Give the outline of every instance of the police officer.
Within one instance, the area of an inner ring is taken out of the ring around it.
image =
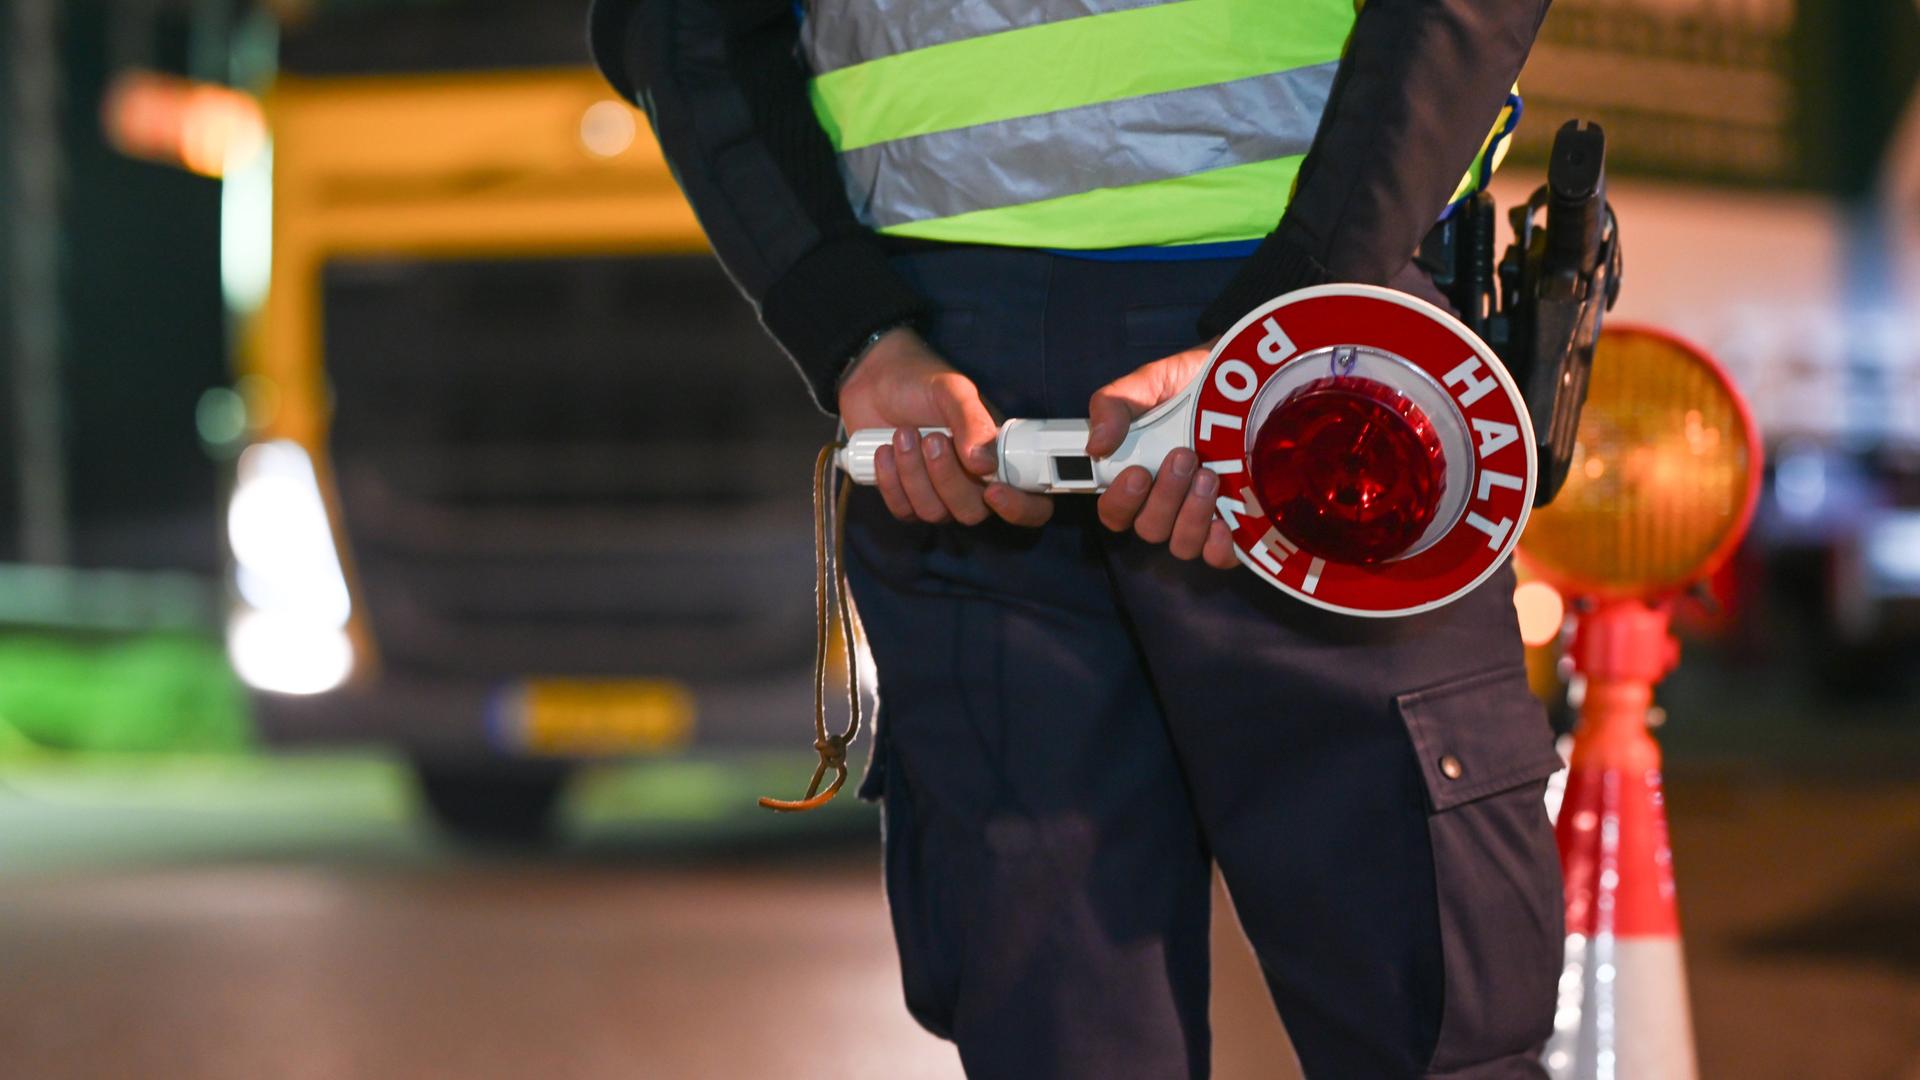
[[[1558,760],[1524,678],[1508,571],[1448,608],[1402,620],[1352,620],[1295,603],[1232,566],[1226,529],[1212,518],[1215,478],[1181,449],[1157,473],[1130,470],[1100,500],[1052,499],[989,483],[995,415],[1092,417],[1094,453],[1113,450],[1130,419],[1180,390],[1205,360],[1204,344],[1267,298],[1327,280],[1386,284],[1439,300],[1410,254],[1463,186],[1488,172],[1491,140],[1548,0],[807,0],[595,0],[592,43],[609,80],[644,108],[718,255],[826,408],[852,428],[900,428],[850,512],[849,573],[882,688],[879,734],[862,795],[884,800],[886,882],[909,1009],[980,1077],[1178,1078],[1206,1076],[1210,867],[1217,862],[1307,1074],[1313,1078],[1532,1077],[1550,1025],[1561,944],[1561,889],[1541,789]]]

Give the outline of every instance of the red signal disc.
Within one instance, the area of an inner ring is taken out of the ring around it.
[[[1256,428],[1250,460],[1255,489],[1272,522],[1304,551],[1338,562],[1377,563],[1396,557],[1414,547],[1438,511],[1446,473],[1442,442],[1419,406],[1384,382],[1357,376],[1324,376],[1291,391]]]
[[[1194,400],[1191,439],[1203,465],[1220,475],[1216,512],[1228,526],[1240,561],[1279,589],[1327,610],[1367,617],[1402,616],[1436,608],[1468,592],[1493,572],[1514,548],[1531,508],[1537,476],[1533,431],[1515,384],[1489,348],[1459,321],[1427,302],[1397,291],[1373,286],[1339,284],[1307,288],[1276,298],[1247,315],[1215,345]],[[1252,442],[1264,388],[1279,374],[1340,377],[1339,351],[1351,347],[1399,359],[1446,394],[1472,439],[1471,461],[1453,473],[1465,481],[1464,504],[1453,527],[1405,557],[1366,564],[1335,562],[1302,549],[1299,540],[1281,535],[1262,506],[1255,481]],[[1298,371],[1301,362],[1325,366],[1318,374]]]

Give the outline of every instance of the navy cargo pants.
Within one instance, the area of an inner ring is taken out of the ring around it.
[[[848,572],[879,674],[878,738],[863,795],[883,799],[886,882],[910,1012],[928,1029],[956,1042],[970,1078],[1198,1078],[1208,1074],[1210,864],[1217,861],[1307,1075],[1314,1080],[1542,1077],[1537,1053],[1549,1033],[1562,948],[1562,902],[1557,857],[1541,794],[1557,762],[1547,721],[1525,684],[1508,569],[1448,608],[1401,620],[1367,620],[1322,613],[1240,573],[1176,561],[1161,547],[1104,530],[1088,497],[1063,497],[1046,528],[931,526],[894,521],[873,490],[859,491],[850,514]],[[1193,344],[1193,321],[1234,270],[1231,261],[1101,263],[1030,252],[952,248],[897,256],[897,265],[936,307],[929,338],[1005,416],[1083,416],[1093,390],[1143,363]],[[1434,291],[1411,270],[1402,288]]]

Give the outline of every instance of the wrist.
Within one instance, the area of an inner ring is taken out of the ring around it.
[[[925,358],[938,359],[911,324],[902,324],[876,332],[843,371],[835,387],[836,397],[842,402],[846,401],[850,392],[859,395],[868,394],[873,388],[886,385],[888,379],[914,367],[915,361]]]
[[[865,362],[876,353],[891,351],[890,346],[910,335],[918,337],[911,321],[902,321],[882,326],[868,335],[842,368],[835,383],[836,392],[844,389],[854,376],[857,370],[865,366]]]

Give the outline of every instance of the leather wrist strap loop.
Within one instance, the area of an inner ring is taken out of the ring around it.
[[[862,723],[858,652],[849,592],[842,562],[844,547],[843,525],[851,484],[839,483],[834,464],[835,454],[843,444],[835,443],[824,447],[816,458],[813,481],[814,534],[816,553],[816,620],[814,748],[820,757],[804,797],[794,801],[761,796],[759,806],[782,812],[796,812],[814,809],[832,800],[847,780],[847,747],[857,738]],[[836,630],[845,657],[848,721],[844,732],[828,733],[826,725],[830,648]],[[823,792],[821,785],[830,770],[835,776]]]

